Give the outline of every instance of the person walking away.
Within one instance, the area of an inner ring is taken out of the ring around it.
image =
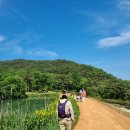
[[[84,102],[85,101],[86,93],[85,89],[83,89],[82,94],[82,102]]]
[[[80,100],[82,100],[82,94],[83,90],[81,88],[79,92],[80,96]]]
[[[72,105],[70,101],[68,100],[66,95],[62,95],[61,99],[60,100],[57,104],[56,113],[57,111],[57,119],[59,123],[60,127],[60,130],[71,130],[72,125],[72,121],[74,121],[74,115]]]

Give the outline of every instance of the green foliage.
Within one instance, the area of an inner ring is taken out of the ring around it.
[[[11,98],[9,97],[14,98],[20,98],[25,97],[26,85],[22,78],[17,75],[11,76],[10,74],[9,76],[5,76],[1,82],[0,83],[0,98]]]
[[[7,82],[5,85],[4,82],[5,78],[10,76],[11,77],[15,77],[16,74],[18,76],[25,82],[26,86],[26,90],[29,91],[34,91],[45,92],[51,90],[60,90],[65,89],[69,91],[70,90],[74,90],[79,91],[80,88],[85,88],[87,91],[87,95],[92,96],[98,96],[104,98],[122,99],[125,100],[130,99],[130,82],[119,79],[118,79],[110,74],[108,74],[102,70],[100,69],[95,68],[89,65],[84,65],[75,63],[71,61],[64,60],[44,61],[21,60],[13,60],[11,61],[6,61],[0,62],[0,71],[1,69],[0,78],[0,96],[5,91],[4,87],[8,90],[8,94],[10,90],[10,87],[8,87]],[[13,96],[16,97],[18,96]]]
[[[102,99],[100,100],[104,101],[108,103],[111,103],[116,105],[117,104],[124,106],[129,109],[130,109],[130,101],[128,100],[125,101],[120,99],[116,100],[118,99]]]
[[[81,83],[81,76],[79,72],[77,71],[75,71],[71,73],[71,76],[74,88],[80,88],[81,86],[80,81]]]
[[[88,87],[87,90],[87,96],[97,97],[100,96],[99,93],[99,89],[96,87]]]
[[[7,103],[8,105],[5,104],[5,101],[1,106],[0,104],[1,109],[0,114],[0,129],[3,130],[43,130],[41,129],[50,130],[58,130],[59,128],[59,126],[56,120],[56,116],[55,112],[56,112],[55,108],[55,104],[58,103],[53,101],[57,100],[58,94],[53,93],[50,95],[51,94],[47,95],[50,97],[45,98],[47,96],[43,94],[42,95],[42,96],[44,95],[45,97],[38,96],[40,95],[37,95],[37,98],[31,97],[27,98],[25,102],[25,99],[24,99],[11,102],[9,102],[13,104],[11,104],[11,108],[10,110],[9,103]],[[4,104],[7,108],[3,110],[3,106]],[[19,105],[19,107],[16,107],[16,103],[20,104]],[[25,109],[21,109],[22,106]],[[52,98],[53,96],[53,100]]]
[[[79,108],[75,100],[71,97],[69,97],[70,102],[71,101],[74,113],[75,121],[73,123],[73,127],[77,124],[80,113]]]
[[[115,79],[110,80],[112,81],[108,80],[107,80],[103,82],[98,82],[98,87],[92,87],[88,88],[88,91],[89,95],[93,96],[97,96],[98,98],[98,96],[105,99],[121,99],[125,100],[129,99],[129,84],[130,84],[129,82]]]

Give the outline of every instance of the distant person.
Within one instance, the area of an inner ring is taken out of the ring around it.
[[[74,121],[74,115],[72,106],[71,102],[67,99],[67,95],[65,95],[63,94],[60,100],[57,104],[56,113],[57,111],[57,119],[59,123],[60,127],[60,130],[71,130],[72,125],[72,121]]]
[[[82,100],[84,103],[86,96],[86,92],[84,88],[82,91]]]
[[[82,94],[83,90],[81,88],[79,92],[80,96],[80,99],[82,99]]]

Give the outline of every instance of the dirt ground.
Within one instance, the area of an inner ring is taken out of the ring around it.
[[[77,124],[74,129],[75,130],[130,130],[130,118],[127,117],[119,113],[105,105],[93,99],[88,98],[84,101],[86,102],[78,102],[78,103],[80,110],[80,115],[79,120]]]

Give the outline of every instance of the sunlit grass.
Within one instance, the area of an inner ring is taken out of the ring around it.
[[[35,124],[37,127],[35,129],[39,130],[39,126],[38,123],[40,118],[34,114],[36,110],[38,110],[36,111],[43,109],[41,110],[46,110],[48,105],[52,102],[57,98],[55,94],[54,94],[49,97],[44,95],[39,97],[40,96],[34,97],[30,97],[26,99],[15,100],[1,101],[0,108],[0,129],[3,130],[32,130],[32,128],[30,128],[29,129],[28,124],[31,124],[33,127],[33,124],[36,120],[36,124]]]
[[[59,125],[56,119],[56,105],[59,100],[59,95],[57,94],[52,94],[49,96],[37,96],[30,97],[26,99],[22,99],[13,101],[7,101],[5,102],[1,101],[0,122],[0,130],[59,130]],[[75,116],[76,121],[75,122],[73,125],[77,122],[79,114],[79,110],[77,105],[73,98],[69,98],[69,100],[71,100],[74,110]]]

